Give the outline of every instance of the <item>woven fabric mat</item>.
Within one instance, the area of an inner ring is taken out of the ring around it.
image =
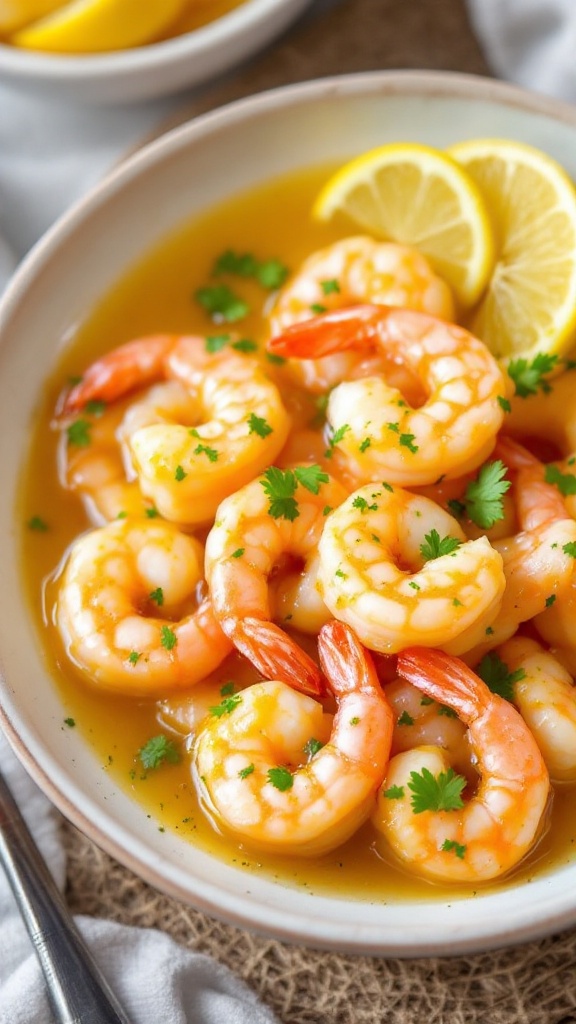
[[[155,891],[66,823],[63,830],[68,856],[68,899],[73,912],[109,918],[128,924],[159,927],[183,945],[215,957],[241,976],[286,1024],[407,1024],[422,1022],[438,1024],[576,1024],[576,931],[516,948],[460,958],[406,960],[348,956],[291,946],[221,923]],[[467,19],[463,0],[342,0],[340,5],[304,19],[261,56],[183,108],[178,121],[232,99],[291,82],[340,73],[390,68],[442,69],[489,75],[489,71]]]

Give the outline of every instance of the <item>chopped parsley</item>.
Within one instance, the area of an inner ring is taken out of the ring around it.
[[[557,466],[549,463],[545,468],[545,481],[557,487],[560,492],[563,496],[570,496],[576,494],[576,475],[570,473],[566,474],[561,472]]]
[[[325,452],[325,457],[329,458],[332,456],[334,447],[341,442],[347,432],[351,429],[349,424],[344,424],[332,433],[328,441],[328,447]]]
[[[545,377],[557,366],[559,355],[551,355],[544,353],[538,353],[530,363],[524,358],[519,358],[510,362],[507,371],[515,386],[515,395],[524,398],[535,394],[540,390],[547,393],[551,390],[551,386]]]
[[[453,513],[459,517],[466,514],[470,520],[483,529],[490,529],[493,525],[504,517],[503,497],[510,487],[510,481],[505,479],[506,473],[506,467],[500,459],[483,465],[475,480],[470,481],[466,488],[463,502],[455,501],[449,501],[448,506]]]
[[[76,724],[75,719],[71,717],[68,717],[64,719],[64,724],[68,726],[70,728],[74,728]]]
[[[462,543],[459,539],[448,536],[441,538],[437,530],[433,528],[429,534],[425,534],[425,542],[420,545],[420,551],[423,557],[426,561],[437,558],[455,551]]]
[[[277,789],[282,792],[290,790],[292,788],[294,780],[291,771],[285,766],[271,767],[267,773],[268,781]]]
[[[207,286],[197,289],[194,295],[197,301],[214,320],[223,320],[230,323],[243,319],[250,311],[249,305],[226,285],[222,285]]]
[[[217,275],[225,273],[232,274],[242,277],[256,279],[261,286],[269,290],[279,288],[284,282],[288,275],[288,268],[280,261],[276,259],[270,259],[263,261],[259,261],[251,253],[238,253],[230,249],[219,255],[214,265],[213,273]]]
[[[274,518],[284,518],[290,521],[295,520],[299,514],[298,504],[295,498],[295,494],[299,484],[312,493],[318,495],[321,483],[328,482],[329,477],[318,465],[303,467],[297,467],[293,470],[289,469],[284,471],[274,466],[268,468],[261,479],[261,483],[270,502],[268,513]]]
[[[84,407],[84,410],[87,414],[97,418],[102,416],[106,409],[106,402],[98,399],[92,399],[87,402]]]
[[[171,651],[177,644],[177,637],[173,630],[168,625],[163,625],[161,628],[161,636],[160,640],[161,644],[166,650]]]
[[[482,659],[476,669],[476,673],[486,684],[492,692],[510,701],[514,700],[514,684],[525,677],[525,670],[520,668],[511,673],[505,662],[494,652],[489,652]]]
[[[91,443],[91,425],[88,420],[80,418],[71,423],[67,428],[66,432],[69,443],[78,447],[88,447]]]
[[[466,845],[460,844],[454,840],[445,839],[441,847],[441,851],[453,851],[459,859],[463,859],[466,851]]]
[[[424,766],[420,772],[412,771],[407,785],[412,794],[411,803],[413,813],[417,814],[426,811],[454,810],[462,808],[464,805],[461,794],[466,785],[466,778],[455,773],[451,767],[445,772],[441,772],[436,777]]]
[[[174,476],[176,481],[180,482],[184,480],[188,474],[184,470],[180,464],[176,467]]]
[[[310,761],[319,751],[324,745],[323,743],[313,737],[312,737],[304,744],[303,751]]]
[[[163,589],[159,586],[149,594],[150,601],[151,600],[159,606],[159,607],[163,605],[164,601]]]
[[[47,522],[38,515],[34,515],[28,520],[26,524],[29,529],[36,532],[44,532],[48,531],[49,527]]]
[[[353,507],[361,511],[362,514],[366,514],[370,511],[377,511],[378,507],[377,503],[368,504],[368,502],[365,498],[359,495],[354,498],[352,505]]]
[[[562,546],[562,551],[566,554],[573,558],[576,558],[576,542],[575,541],[571,542],[568,542]]]
[[[262,438],[269,436],[273,432],[273,428],[268,423],[265,418],[259,416],[252,412],[247,420],[250,434],[255,433]]]
[[[252,763],[238,771],[238,776],[242,779],[249,777],[255,771],[255,767],[253,763]]]
[[[135,666],[138,662],[141,657],[141,653],[134,650],[129,653],[128,660],[131,665]]]
[[[236,558],[240,558],[245,552],[245,548],[238,548],[232,553],[231,557]]]
[[[213,463],[217,461],[219,454],[217,450],[213,448],[202,443],[199,443],[194,450],[193,455],[198,455],[205,454],[209,461]]]
[[[205,345],[206,351],[210,354],[215,354],[223,349],[230,341],[230,335],[226,334],[220,334],[222,335],[208,336],[205,340]]]
[[[321,287],[324,295],[335,294],[340,293],[341,289],[339,283],[337,279],[327,279],[320,282]]]
[[[165,762],[172,764],[177,764],[180,760],[180,755],[176,744],[164,734],[160,734],[150,738],[138,752],[141,763],[145,769],[155,769]]]
[[[405,709],[401,714],[397,720],[397,724],[401,726],[412,726],[414,723],[414,719]]]
[[[219,718],[226,714],[231,714],[238,705],[242,703],[242,698],[240,694],[233,694],[224,697],[220,704],[209,708],[210,714]]]
[[[383,791],[382,794],[385,798],[390,799],[399,799],[403,798],[404,794],[404,788],[405,787],[401,786],[394,785]]]

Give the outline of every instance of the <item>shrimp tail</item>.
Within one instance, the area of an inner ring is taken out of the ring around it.
[[[482,681],[462,660],[437,649],[415,646],[404,650],[398,654],[397,670],[399,675],[422,691],[425,695],[451,707],[456,711],[461,720],[467,723],[475,719],[490,699],[490,692]]]
[[[279,680],[299,691],[313,697],[321,696],[325,691],[325,685],[320,671],[312,659],[279,627],[268,621],[250,617],[237,621],[231,637],[236,647],[258,670],[265,678]]]
[[[90,366],[79,382],[61,396],[55,413],[58,420],[78,412],[90,401],[112,402],[136,389],[144,387],[162,378],[164,371],[165,360],[177,341],[177,336],[158,334],[132,340],[107,353]]]
[[[319,358],[336,352],[355,347],[362,347],[373,340],[377,334],[378,324],[385,317],[387,306],[364,304],[334,310],[292,325],[281,334],[270,339],[267,344],[268,351],[281,356],[301,358]]]
[[[320,663],[325,676],[330,680],[331,686],[339,696],[355,692],[372,692],[380,687],[374,662],[369,652],[361,643],[351,628],[341,621],[334,619],[324,625],[319,632],[318,645]]]

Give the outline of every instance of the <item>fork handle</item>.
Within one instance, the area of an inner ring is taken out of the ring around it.
[[[76,926],[52,877],[3,778],[0,773],[0,858],[42,968],[54,1014],[58,1024],[131,1024],[108,985]]]

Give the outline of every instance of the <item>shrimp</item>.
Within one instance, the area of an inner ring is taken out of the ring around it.
[[[392,708],[394,719],[394,725],[391,748],[391,756],[418,746],[429,745],[440,747],[446,751],[450,759],[450,763],[462,774],[471,775],[474,771],[472,767],[466,727],[451,709],[424,695],[414,686],[406,680],[398,677],[387,683],[384,689],[385,695]]]
[[[390,485],[371,484],[357,490],[327,517],[319,546],[320,561],[319,588],[324,601],[334,616],[350,625],[367,648],[384,653],[395,653],[412,644],[439,646],[458,654],[480,640],[501,605],[505,584],[501,557],[484,537],[468,542],[457,520],[429,499]],[[445,551],[435,545],[435,534]]]
[[[131,341],[110,352],[89,367],[81,382],[66,395],[60,404],[59,417],[67,417],[94,400],[112,402],[136,388],[141,388],[163,378],[179,381],[188,391],[190,407],[188,418],[183,422],[166,422],[166,408],[160,415],[153,413],[136,428],[127,430],[127,444],[143,495],[152,501],[163,517],[178,524],[192,526],[210,521],[223,498],[262,471],[280,452],[288,436],[291,423],[277,389],[256,359],[225,349],[213,352],[207,350],[206,339],[196,336],[156,335]],[[181,403],[177,407],[177,415],[182,416]]]
[[[122,516],[143,517],[150,505],[143,496],[134,475],[130,475],[125,464],[119,434],[124,413],[124,403],[119,402],[109,407],[95,405],[94,411],[83,410],[81,416],[66,423],[55,422],[53,426],[61,432],[58,440],[57,459],[59,480],[63,487],[79,495],[90,523],[95,526],[101,526]]]
[[[501,607],[488,629],[483,642],[468,652],[465,660],[473,664],[482,654],[513,636],[521,623],[533,619],[537,630],[541,620],[555,604],[561,608],[571,601],[571,594],[575,587],[576,523],[569,515],[562,497],[557,488],[545,481],[543,466],[531,453],[510,438],[500,438],[495,451],[507,465],[514,475],[515,504],[521,531],[510,537],[492,541],[492,545],[502,556],[506,587]]]
[[[259,849],[301,856],[313,856],[330,851],[348,839],[369,816],[388,761],[392,728],[391,710],[380,687],[372,661],[348,627],[332,621],[321,628],[319,636],[319,657],[338,706],[332,723],[318,702],[276,680],[254,684],[230,700],[226,712],[206,719],[193,748],[193,770],[199,792],[216,825]]]
[[[464,663],[437,650],[413,647],[398,656],[398,673],[427,695],[452,707],[468,728],[468,735],[480,777],[477,789],[465,803],[461,799],[458,775],[454,778],[445,752],[434,746],[415,748],[391,758],[372,821],[380,834],[401,861],[417,873],[437,881],[477,882],[496,878],[513,868],[533,847],[542,834],[551,797],[549,775],[537,744],[517,710],[507,701],[493,693]],[[416,798],[422,781],[428,792],[424,810]],[[443,785],[452,782],[451,799]]]
[[[316,665],[272,620],[282,609],[292,628],[315,633],[331,617],[315,586],[318,568],[317,547],[328,509],[343,501],[347,493],[343,486],[315,467],[300,467],[283,472],[273,467],[268,472],[231,495],[219,506],[215,523],[208,535],[206,545],[206,576],[216,615],[224,631],[240,652],[249,658],[263,674],[274,670],[279,678],[314,695],[321,691],[321,679]],[[291,489],[288,508],[276,508],[270,494],[275,480]],[[270,577],[282,564],[288,572],[283,581],[276,579],[276,600],[270,586]],[[284,667],[280,662],[282,651],[287,659]],[[300,670],[293,674],[296,662]]]
[[[340,240],[308,257],[294,276],[280,291],[270,314],[270,325],[273,336],[282,333],[292,325],[309,319],[317,309],[333,310],[366,302],[410,308],[449,320],[453,319],[454,305],[450,287],[435,274],[425,257],[415,249],[394,243],[377,241],[367,236],[355,236]],[[368,370],[361,355],[348,351],[317,359],[290,360],[290,374],[308,390],[324,392],[343,380],[366,375]]]
[[[175,525],[158,520],[126,519],[92,530],[79,537],[71,546],[59,578],[54,617],[69,657],[97,688],[133,695],[163,696],[167,691],[190,687],[213,671],[232,650],[232,645],[221,629],[213,613],[210,599],[201,595],[203,547],[195,538],[181,533]]]
[[[268,343],[269,351],[287,356],[326,355],[344,350],[375,347],[401,363],[420,379],[428,397],[418,409],[410,406],[404,395],[381,375],[339,384],[330,393],[326,416],[332,431],[332,444],[345,454],[360,483],[383,479],[408,487],[430,484],[442,476],[452,479],[480,466],[492,451],[504,415],[500,401],[506,394],[507,385],[503,373],[485,345],[462,328],[415,311],[366,305],[328,313],[292,327]]]
[[[576,689],[571,675],[551,652],[547,651],[535,640],[522,636],[515,636],[492,652],[504,666],[507,673],[516,678],[512,684],[512,699],[538,744],[551,777],[555,781],[573,781],[576,777]]]

